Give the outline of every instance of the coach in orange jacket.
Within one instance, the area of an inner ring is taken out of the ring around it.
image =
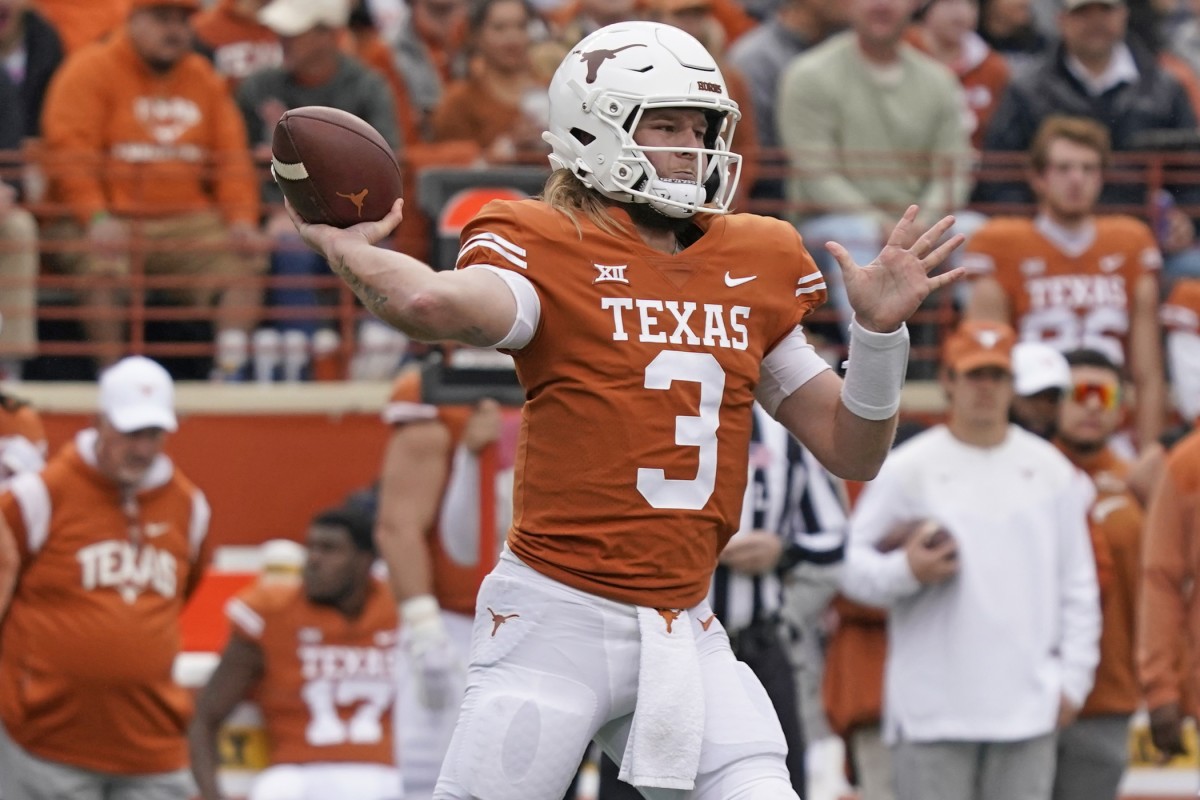
[[[62,238],[86,237],[86,254],[60,259],[64,271],[91,276],[123,276],[143,270],[148,275],[182,275],[224,278],[228,282],[179,290],[184,301],[202,305],[218,302],[217,330],[243,332],[252,326],[259,302],[259,288],[241,278],[262,273],[266,258],[258,252],[259,195],[243,124],[225,83],[203,57],[192,52],[188,17],[201,6],[198,0],[134,0],[123,30],[70,56],[52,82],[42,115],[47,165],[53,199],[63,204],[71,219],[52,232]],[[92,319],[85,322],[88,338],[101,345],[101,361],[109,361],[120,351],[120,320]],[[84,301],[96,307],[113,307],[114,290],[107,287],[85,289]]]
[[[184,732],[191,713],[191,695],[172,678],[172,666],[180,647],[180,614],[209,560],[209,506],[202,491],[183,474],[163,450],[168,435],[177,429],[173,382],[161,364],[136,355],[120,361],[100,376],[95,426],[78,432],[51,460],[43,471],[18,473],[0,499],[0,784],[5,800],[57,800],[61,798],[130,798],[188,800],[192,795]]]

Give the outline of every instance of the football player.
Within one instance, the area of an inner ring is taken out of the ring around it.
[[[335,508],[316,515],[309,528],[302,584],[261,584],[229,601],[226,611],[233,633],[211,678],[201,694],[189,732],[192,770],[202,799],[222,798],[216,779],[216,734],[223,719],[255,689],[268,735],[270,766],[257,777],[248,800],[321,800],[332,797],[353,797],[362,800],[399,800],[403,794],[399,771],[393,765],[392,707],[395,694],[396,608],[387,586],[371,575],[376,556],[371,519],[363,512]]]
[[[393,591],[400,600],[424,596],[437,602],[438,613],[427,617],[424,628],[401,630],[401,645],[412,658],[401,665],[402,675],[395,708],[397,761],[403,771],[406,799],[417,800],[431,796],[454,729],[464,690],[477,593],[484,576],[495,566],[499,546],[511,520],[512,471],[520,411],[487,398],[475,404],[431,404],[423,394],[421,369],[405,369],[397,378],[382,417],[391,429],[379,480],[379,507],[376,536],[386,559],[405,566],[389,573]]]
[[[343,229],[293,222],[374,314],[418,340],[451,340],[510,352],[526,394],[515,466],[513,520],[501,560],[478,592],[466,697],[434,797],[494,800],[560,797],[593,737],[622,766],[621,777],[651,797],[793,798],[779,723],[759,682],[732,655],[727,637],[705,600],[717,556],[739,522],[755,396],[836,475],[869,480],[889,451],[908,357],[907,319],[930,292],[960,277],[957,270],[930,277],[962,239],[941,241],[953,217],[920,233],[910,206],[876,261],[859,267],[839,244],[832,244],[855,315],[844,382],[806,342],[801,322],[825,297],[825,282],[793,227],[775,218],[727,213],[735,188],[730,142],[740,115],[715,60],[694,38],[671,26],[639,21],[609,25],[584,38],[564,57],[549,87],[552,172],[539,199],[491,202],[464,229],[456,270],[439,273],[410,257],[372,246],[401,222],[401,202],[383,220]],[[417,653],[438,605],[429,596],[401,598],[401,614]]]
[[[1154,442],[1164,423],[1166,395],[1158,317],[1158,274],[1162,258],[1153,234],[1145,224],[1131,216],[1094,213],[1110,155],[1108,131],[1096,121],[1059,116],[1046,119],[1030,149],[1033,189],[1039,200],[1036,218],[994,218],[972,236],[962,259],[973,281],[965,316],[1013,324],[1024,341],[1045,341],[1065,353],[1080,348],[1096,349],[1130,372],[1136,393],[1135,431],[1139,448]]]

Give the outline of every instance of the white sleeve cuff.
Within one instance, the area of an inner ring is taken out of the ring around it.
[[[755,391],[757,401],[773,416],[783,400],[818,374],[830,368],[807,340],[801,327],[797,326],[766,355],[761,363],[759,383]]]
[[[519,350],[529,344],[537,330],[540,319],[540,299],[536,289],[526,277],[513,271],[486,264],[471,265],[465,269],[485,269],[499,276],[509,288],[516,304],[516,315],[512,326],[505,337],[491,346],[497,349]]]

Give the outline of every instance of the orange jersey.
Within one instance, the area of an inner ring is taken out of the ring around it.
[[[822,697],[831,728],[838,736],[847,737],[857,728],[879,725],[882,721],[884,676],[887,653],[887,618],[885,610],[856,603],[839,594],[832,601],[831,607],[838,614],[838,623],[829,641],[826,656],[826,667],[823,672]]]
[[[667,255],[645,245],[622,210],[612,211],[623,231],[607,234],[581,215],[581,234],[565,215],[538,200],[492,202],[463,230],[458,268],[483,264],[519,273],[531,282],[540,296],[541,321],[530,343],[513,354],[526,396],[517,453],[510,548],[531,567],[565,584],[617,601],[658,608],[687,608],[705,599],[720,550],[738,526],[746,479],[753,396],[763,357],[825,299],[824,282],[793,227],[779,220],[751,215],[696,215],[704,235],[678,255]]]
[[[1175,408],[1183,419],[1193,422],[1200,414],[1200,278],[1180,278],[1174,282],[1166,302],[1160,308],[1160,320],[1165,332],[1165,351]]]
[[[67,52],[71,53],[85,45],[99,40],[121,27],[128,15],[129,0],[34,0],[33,7],[53,24],[61,39]]]
[[[1176,281],[1160,311],[1160,317],[1165,330],[1200,334],[1200,279],[1182,279]]]
[[[1192,659],[1190,663],[1181,658],[1181,649],[1195,653],[1200,642],[1200,595],[1190,588],[1200,570],[1200,432],[1194,431],[1170,449],[1163,474],[1148,504],[1144,529],[1142,591],[1138,622],[1138,660],[1139,674],[1148,708],[1154,709],[1168,703],[1181,701],[1181,684],[1187,683],[1193,698],[1200,697],[1200,676]],[[1195,715],[1200,708],[1185,708],[1183,712]]]
[[[469,615],[474,613],[475,599],[484,574],[495,562],[489,553],[487,565],[463,564],[451,557],[443,543],[443,533],[440,519],[428,533],[428,541],[432,560],[434,593],[442,609]],[[389,402],[384,412],[384,422],[397,426],[420,420],[439,420],[449,431],[451,443],[447,456],[449,464],[463,435],[463,430],[473,410],[470,406],[433,406],[422,402],[420,370],[406,370],[395,381]],[[520,415],[517,409],[504,408],[502,412],[504,419],[502,437],[497,443],[497,481],[506,480],[511,484],[512,467],[515,456],[516,432]],[[496,509],[481,513],[481,520],[494,520],[497,516]],[[492,497],[506,496],[506,493],[495,492]]]
[[[1083,347],[1099,350],[1120,365],[1126,362],[1130,317],[1136,284],[1143,275],[1157,273],[1162,258],[1149,227],[1134,218],[1121,215],[1095,216],[1093,236],[1075,249],[1052,238],[1040,220],[1020,218],[996,218],[983,225],[967,244],[961,265],[973,276],[991,276],[1001,285],[1008,301],[1012,321],[1023,340],[1044,340],[1064,352]]]
[[[157,74],[140,58],[124,31],[71,55],[57,71],[47,93],[42,122],[46,168],[54,201],[65,203],[78,221],[85,224],[100,210],[123,215],[152,217],[209,210],[218,210],[227,221],[257,224],[260,207],[259,184],[249,153],[243,120],[224,81],[202,55],[189,52],[167,73]]]
[[[300,586],[255,586],[232,599],[226,608],[234,633],[259,645],[263,656],[263,671],[255,696],[265,721],[272,765],[329,762],[392,764],[394,759],[392,707],[395,693],[396,657],[398,615],[393,597],[382,583],[373,579],[362,614],[350,620],[333,607],[308,603]]]
[[[163,456],[153,465],[136,497],[136,520],[128,517],[117,486],[95,470],[92,431],[85,431],[53,458],[42,474],[26,473],[15,478],[0,500],[0,510],[17,541],[21,565],[17,588],[0,632],[0,718],[15,742],[39,758],[122,775],[178,770],[187,764],[185,729],[192,708],[189,693],[172,680],[172,666],[180,648],[179,618],[187,595],[207,560],[208,506],[202,493]]]
[[[1126,482],[1130,466],[1108,448],[1093,457],[1081,460],[1064,451],[1075,464],[1089,475],[1096,489],[1096,498],[1089,512],[1089,522],[1097,547],[1105,547],[1111,559],[1111,579],[1101,587],[1102,624],[1099,660],[1092,689],[1080,713],[1083,717],[1105,714],[1130,714],[1137,710],[1141,696],[1136,674],[1135,631],[1141,564],[1141,532],[1143,520],[1142,508],[1129,491]]]

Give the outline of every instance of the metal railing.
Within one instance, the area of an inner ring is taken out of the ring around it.
[[[214,310],[169,302],[171,292],[206,284],[226,288],[238,286],[264,290],[307,289],[322,292],[326,301],[312,306],[256,306],[243,309],[247,322],[267,324],[305,319],[338,332],[341,363],[348,363],[359,348],[359,327],[369,316],[343,282],[330,273],[311,277],[253,276],[234,278],[198,278],[146,274],[145,259],[158,245],[134,233],[129,242],[132,269],[123,277],[82,277],[55,271],[54,262],[62,256],[95,253],[95,247],[84,238],[45,235],[57,222],[70,219],[70,210],[43,192],[56,170],[89,171],[94,165],[54,163],[28,153],[0,152],[0,178],[21,180],[33,195],[23,205],[37,217],[42,232],[38,244],[42,266],[37,275],[38,304],[35,313],[43,329],[57,335],[44,335],[37,344],[37,355],[46,357],[97,356],[99,345],[79,338],[62,338],[62,326],[99,319],[120,320],[128,325],[126,351],[161,357],[213,358],[215,346],[211,338],[187,339],[152,329],[170,323],[212,325]],[[1181,151],[1116,155],[1106,177],[1110,184],[1129,186],[1146,199],[1110,208],[1154,221],[1156,189],[1187,184],[1200,188],[1200,152]],[[855,176],[882,178],[899,175],[935,176],[965,176],[970,180],[1022,182],[1028,178],[1023,154],[972,155],[969,165],[947,159],[928,160],[905,156],[889,158],[866,154],[852,160]],[[913,328],[925,331],[913,341],[912,360],[915,377],[931,377],[943,335],[959,318],[952,291],[943,291],[933,295],[913,319]],[[786,182],[807,177],[780,151],[760,153],[759,180]],[[795,220],[818,210],[799,201],[765,197],[750,198],[745,209]],[[21,278],[0,275],[0,315],[14,321],[31,312],[12,303],[12,289],[20,285]],[[77,301],[81,291],[92,287],[119,290],[123,297],[119,307],[92,308]],[[986,214],[1030,214],[1030,203],[972,204],[968,207]],[[810,319],[815,328],[836,329],[836,313],[827,306],[815,312]],[[223,248],[222,244],[177,241],[168,245],[173,251]],[[24,245],[0,239],[0,254],[11,253]],[[965,187],[946,181],[948,195],[965,196]],[[1200,207],[1182,203],[1179,207],[1194,217],[1200,216]],[[479,185],[489,184],[489,170],[479,170]],[[257,164],[260,180],[269,181],[265,165]],[[831,356],[840,355],[837,341],[830,343]],[[11,355],[0,342],[0,359]],[[281,248],[300,246],[281,242],[270,246]],[[409,203],[409,216],[417,213],[416,203]],[[279,207],[267,203],[262,207],[268,211]],[[150,216],[160,209],[148,208]]]

